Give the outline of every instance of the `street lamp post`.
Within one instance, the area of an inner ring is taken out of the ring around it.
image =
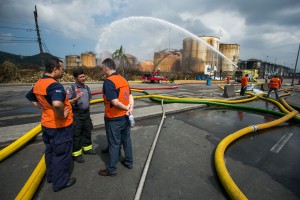
[[[300,44],[299,45],[298,51],[297,55],[296,62],[293,74],[293,76],[291,85],[293,86],[294,84],[294,80],[297,66],[298,58],[299,56]]]
[[[267,68],[268,56],[266,58],[266,62],[264,66],[264,77],[266,77]]]

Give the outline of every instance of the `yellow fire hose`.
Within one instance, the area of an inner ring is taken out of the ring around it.
[[[31,130],[15,141],[0,151],[0,162],[2,161],[23,146],[33,138],[38,135],[41,131],[42,129],[40,123],[39,125],[35,127]]]
[[[46,167],[44,155],[43,155],[40,161],[33,172],[30,177],[25,184],[15,199],[18,200],[28,200],[32,199],[41,182],[46,171]]]
[[[44,155],[30,177],[16,198],[17,199],[31,199],[38,187],[45,173],[46,169],[44,158]],[[34,137],[41,132],[41,125],[38,125],[33,129],[11,144],[5,148],[0,151],[0,162],[24,145]],[[148,98],[152,97],[165,99],[178,100],[204,100],[217,102],[228,103],[239,103],[251,101],[258,97],[264,99],[264,98],[259,95],[256,95],[252,93],[246,93],[251,95],[252,97],[246,99],[240,100],[222,100],[214,99],[192,98],[182,98],[166,96],[158,95],[148,95],[134,96],[135,99],[140,98]],[[277,120],[265,124],[277,122],[279,120],[285,120],[277,123],[278,124],[288,120],[294,116],[297,115],[297,111],[293,111],[287,115]],[[240,137],[248,133],[253,131],[253,127],[248,127],[239,131],[233,134],[237,135],[237,133],[241,134]],[[223,147],[222,141],[217,147],[218,151],[223,150],[223,155],[226,148],[230,143],[229,143]],[[238,138],[238,137],[234,136],[227,136],[224,140],[230,142]],[[255,127],[259,128],[255,130],[264,129],[270,127],[269,125],[265,127],[263,123]],[[97,99],[95,100],[91,100],[91,104],[103,102],[103,99]],[[231,180],[230,176],[228,173],[224,163],[225,171],[220,165],[220,174],[224,170],[228,175]],[[286,113],[289,112],[281,104],[276,101],[272,103],[276,103],[280,106],[284,108],[282,108]],[[216,156],[215,163],[218,160],[223,160],[223,162],[225,157],[217,158],[217,149],[216,151]],[[142,90],[133,89],[133,91],[142,92]],[[228,137],[230,139],[225,139]],[[235,185],[233,181],[231,182]],[[244,129],[246,132],[244,133]],[[217,169],[218,175],[219,173]]]
[[[215,165],[217,173],[223,186],[230,197],[231,199],[238,200],[243,199],[247,199],[246,197],[237,186],[234,182],[229,173],[226,167],[224,160],[224,154],[227,147],[235,140],[249,133],[258,131],[259,130],[266,129],[275,126],[284,122],[294,117],[299,112],[295,111],[292,111],[292,112],[283,117],[273,121],[266,123],[250,126],[247,127],[231,134],[224,138],[218,145],[215,152]]]

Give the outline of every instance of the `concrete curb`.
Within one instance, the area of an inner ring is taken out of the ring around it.
[[[35,127],[41,123],[39,122],[35,122],[37,123],[33,123],[11,126],[9,126],[0,128],[0,147],[4,147],[16,140],[22,136]],[[153,117],[158,116],[162,114],[162,109],[161,105],[153,105],[155,106],[150,106],[146,107],[138,108],[134,110],[134,116],[136,120],[144,119]],[[195,109],[207,106],[203,104],[190,104],[174,103],[172,104],[165,104],[164,107],[166,114],[174,113],[179,112]],[[104,113],[99,113],[101,114],[92,114],[91,117],[92,120],[94,125],[94,128],[97,128],[104,127]],[[36,138],[36,140],[38,140],[42,139],[42,135],[40,133]]]

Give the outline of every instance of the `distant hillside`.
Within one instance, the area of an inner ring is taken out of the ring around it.
[[[10,62],[15,64],[16,65],[36,65],[41,67],[43,66],[42,61],[41,55],[39,54],[31,56],[25,56],[12,54],[5,52],[0,51],[0,64],[4,62],[5,61],[10,61]],[[52,56],[51,54],[45,53],[45,57]]]

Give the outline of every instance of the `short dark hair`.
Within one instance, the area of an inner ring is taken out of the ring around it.
[[[74,69],[73,71],[73,75],[76,79],[79,75],[84,74],[85,74],[84,69],[82,67],[78,67]]]
[[[45,67],[45,72],[48,73],[52,73],[54,69],[55,68],[59,69],[60,67],[60,63],[63,63],[63,61],[56,57],[48,57],[50,58],[46,58],[44,61]]]
[[[244,75],[247,77],[248,77],[248,74]]]
[[[106,59],[101,63],[111,70],[116,70],[116,66],[114,60],[110,58],[108,58]]]

